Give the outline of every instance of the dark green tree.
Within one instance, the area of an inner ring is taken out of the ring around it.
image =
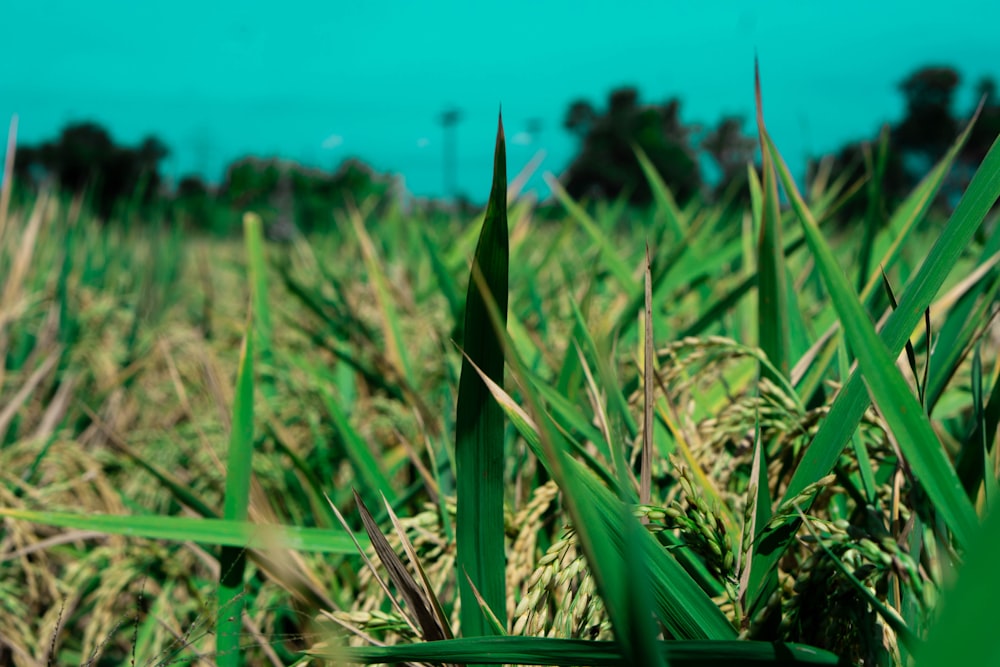
[[[705,134],[700,143],[700,148],[712,158],[720,172],[720,179],[714,190],[716,200],[728,195],[737,201],[745,203],[749,201],[749,189],[747,171],[748,164],[754,163],[757,150],[757,139],[743,133],[744,118],[730,115],[721,118],[716,126]]]
[[[919,163],[913,169],[922,173],[943,156],[954,141],[959,129],[959,122],[953,114],[954,95],[960,81],[959,73],[951,67],[934,66],[923,68],[913,73],[899,85],[906,98],[906,117],[891,130],[893,146]]]
[[[238,160],[230,165],[220,190],[219,199],[236,211],[252,209],[261,213],[286,230],[293,224],[303,232],[329,228],[335,211],[344,209],[349,203],[357,204],[372,196],[380,206],[386,204],[392,189],[392,179],[378,173],[362,161],[355,159],[345,160],[334,173],[304,166],[288,160],[268,159],[250,157]]]
[[[966,145],[963,150],[963,159],[975,165],[981,163],[990,148],[1000,135],[1000,95],[998,95],[996,82],[990,78],[984,78],[976,85],[976,104],[982,104],[979,118],[973,127]]]
[[[652,192],[635,154],[635,146],[643,151],[679,201],[684,202],[700,192],[701,180],[696,153],[691,143],[692,130],[680,121],[680,102],[675,99],[659,105],[640,104],[638,91],[633,86],[615,89],[609,96],[607,110],[602,114],[583,99],[571,104],[564,120],[564,127],[578,138],[581,144],[579,152],[563,176],[564,185],[568,193],[575,198],[589,197],[614,198],[624,195],[634,204],[645,204],[651,201]]]
[[[93,207],[98,214],[106,219],[111,216],[117,203],[127,201],[144,204],[151,202],[162,184],[158,164],[170,154],[165,144],[153,137],[147,137],[137,148],[117,145],[107,130],[93,122],[70,124],[63,129],[58,139],[40,145],[19,147],[15,162],[15,176],[23,183],[36,186],[44,182],[53,182],[64,191],[75,193],[88,192]]]
[[[926,66],[915,71],[902,81],[899,87],[906,100],[906,115],[888,130],[888,143],[884,166],[879,177],[875,170],[878,141],[852,142],[827,159],[833,160],[833,172],[838,175],[848,175],[850,183],[863,178],[879,178],[873,187],[861,187],[856,196],[844,206],[840,213],[842,220],[881,219],[911,191],[933,165],[945,155],[972,114],[964,118],[957,116],[954,109],[954,100],[961,78],[955,69],[945,66]],[[981,161],[1000,133],[1000,102],[997,98],[996,85],[990,78],[978,83],[976,104],[982,103],[982,109],[966,143],[955,161],[934,205],[947,209],[955,205]],[[877,193],[881,201],[869,204],[871,193]],[[866,149],[872,157],[865,161]]]

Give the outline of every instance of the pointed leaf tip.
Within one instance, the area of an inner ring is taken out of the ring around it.
[[[759,131],[763,132],[764,128],[762,104],[762,97],[760,77],[759,62],[757,55],[755,53],[754,64],[754,79],[755,93],[756,111]]]

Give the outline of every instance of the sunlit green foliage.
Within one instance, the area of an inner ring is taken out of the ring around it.
[[[996,432],[1000,408],[996,338],[990,325],[999,283],[995,204],[1000,193],[1000,150],[995,143],[948,220],[930,207],[970,134],[964,134],[867,239],[828,231],[853,182],[795,184],[759,115],[763,170],[747,174],[749,207],[680,205],[641,149],[635,158],[648,183],[653,207],[584,206],[557,189],[564,217],[541,221],[528,198],[507,205],[500,134],[490,207],[482,217],[435,221],[366,199],[344,203],[323,233],[265,244],[259,217],[246,216],[246,244],[94,224],[82,205],[44,195],[9,210],[0,196],[0,517],[0,664],[319,664],[326,659],[577,664],[898,664],[989,659],[988,606],[1000,582],[981,553],[997,541],[978,524],[998,498]]]

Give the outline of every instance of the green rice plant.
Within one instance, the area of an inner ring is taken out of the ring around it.
[[[252,326],[248,323],[247,334],[241,351],[226,472],[226,485],[224,499],[223,518],[232,521],[247,521],[250,498],[251,464],[253,452],[253,396],[254,392]],[[235,666],[242,664],[239,646],[242,624],[246,546],[222,546],[220,558],[219,607],[217,621],[217,649],[220,664]]]
[[[935,497],[935,508],[944,516],[958,543],[964,543],[975,523],[971,507],[955,484],[957,480],[920,410],[909,407],[903,413],[902,406],[915,401],[891,362],[892,354],[898,354],[958,257],[1000,193],[1000,152],[995,146],[976,174],[965,195],[917,273],[911,278],[902,295],[899,308],[892,313],[882,331],[882,343],[872,339],[875,333],[867,319],[859,315],[853,305],[858,300],[842,288],[843,273],[834,265],[827,246],[816,230],[815,222],[772,144],[768,139],[764,146],[774,158],[787,194],[806,231],[810,246],[823,272],[828,287],[837,290],[836,307],[855,338],[852,348],[855,354],[864,355],[868,374],[865,378],[872,390],[881,394],[880,401],[894,403],[886,408],[891,413],[895,428],[908,429],[904,454],[920,460],[913,464],[920,467],[921,481]],[[796,469],[784,494],[785,499],[792,497],[832,469],[867,406],[867,395],[862,380],[862,374],[855,372],[832,404],[830,411]],[[771,569],[787,547],[794,531],[786,530],[758,537],[759,567]],[[921,191],[922,198],[929,196],[929,187]]]

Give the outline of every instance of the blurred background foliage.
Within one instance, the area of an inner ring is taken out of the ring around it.
[[[263,213],[271,239],[287,239],[296,227],[305,234],[330,225],[330,211],[344,208],[351,201],[369,200],[385,202],[403,196],[393,175],[378,173],[359,158],[347,159],[332,171],[306,167],[292,161],[249,156],[231,162],[219,184],[208,183],[203,175],[189,174],[170,184],[160,170],[170,148],[153,136],[134,146],[119,145],[106,129],[90,121],[68,125],[54,141],[18,147],[15,169],[17,193],[26,198],[48,183],[68,194],[84,194],[93,212],[104,220],[167,220],[186,229],[227,235],[239,232],[242,212],[252,209]],[[744,131],[744,117],[725,115],[713,126],[686,124],[680,119],[681,101],[675,97],[660,103],[642,101],[638,88],[627,86],[610,91],[603,109],[584,99],[573,100],[566,112],[562,127],[577,139],[578,151],[559,179],[573,198],[590,202],[623,199],[635,207],[650,204],[652,193],[635,154],[641,148],[680,204],[695,198],[708,202],[749,202],[746,166],[756,161],[756,139]],[[962,81],[959,72],[948,66],[924,66],[898,84],[905,101],[905,115],[897,123],[884,125],[878,136],[861,139],[810,160],[805,180],[844,178],[848,183],[877,179],[876,187],[859,187],[838,212],[842,223],[877,218],[895,207],[946,150],[974,109],[956,109],[955,99]],[[974,86],[975,103],[983,106],[979,119],[935,205],[951,208],[1000,129],[1000,102],[994,81],[985,78]],[[455,205],[474,210],[472,203],[460,198]],[[422,202],[423,207],[441,206],[441,202]]]

